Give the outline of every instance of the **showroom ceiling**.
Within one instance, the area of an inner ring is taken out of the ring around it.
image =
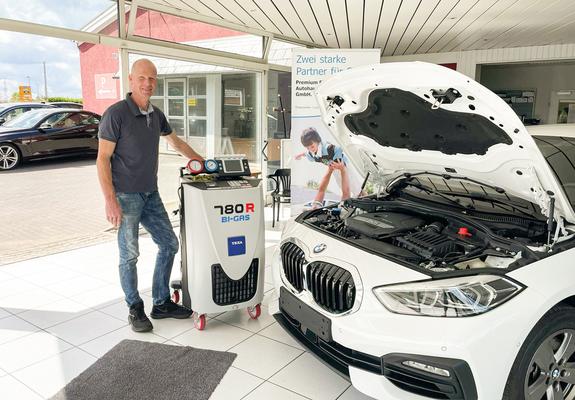
[[[141,1],[133,0],[142,6],[177,13],[181,11],[201,15],[242,27],[272,32],[284,38],[335,48],[381,48],[383,55],[397,55],[556,44],[571,43],[575,41],[575,0],[569,0],[145,0]]]

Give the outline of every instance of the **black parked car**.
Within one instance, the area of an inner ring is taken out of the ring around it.
[[[98,144],[98,126],[101,117],[95,113],[73,109],[51,108],[44,108],[28,112],[6,123],[0,127],[0,171],[16,168],[23,160],[81,154],[97,154]]]
[[[0,126],[7,122],[17,117],[26,112],[40,108],[53,108],[57,106],[49,104],[43,103],[37,103],[22,102],[18,103],[0,103]]]

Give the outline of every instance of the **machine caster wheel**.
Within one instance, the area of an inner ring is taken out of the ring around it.
[[[251,319],[258,319],[258,318],[261,314],[261,306],[262,305],[258,304],[253,307],[248,307],[247,310],[249,315]]]
[[[172,301],[177,304],[180,302],[180,292],[179,290],[175,290],[172,294]]]
[[[206,317],[204,313],[200,315],[196,312],[194,312],[192,316],[194,325],[195,328],[200,331],[204,330],[206,325]]]

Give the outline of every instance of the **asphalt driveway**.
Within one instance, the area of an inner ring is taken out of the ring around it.
[[[105,241],[115,240],[115,232],[105,219],[103,198],[100,191],[95,164],[95,157],[78,157],[69,159],[47,160],[27,163],[15,170],[0,173],[0,217],[2,233],[0,235],[0,265],[55,253]],[[169,212],[177,208],[177,189],[179,182],[179,167],[185,165],[185,160],[181,156],[162,154],[160,158],[159,177],[159,187],[160,193]]]

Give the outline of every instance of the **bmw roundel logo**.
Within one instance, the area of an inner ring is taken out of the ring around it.
[[[323,243],[317,245],[313,248],[313,252],[317,254],[325,250],[327,246]]]

